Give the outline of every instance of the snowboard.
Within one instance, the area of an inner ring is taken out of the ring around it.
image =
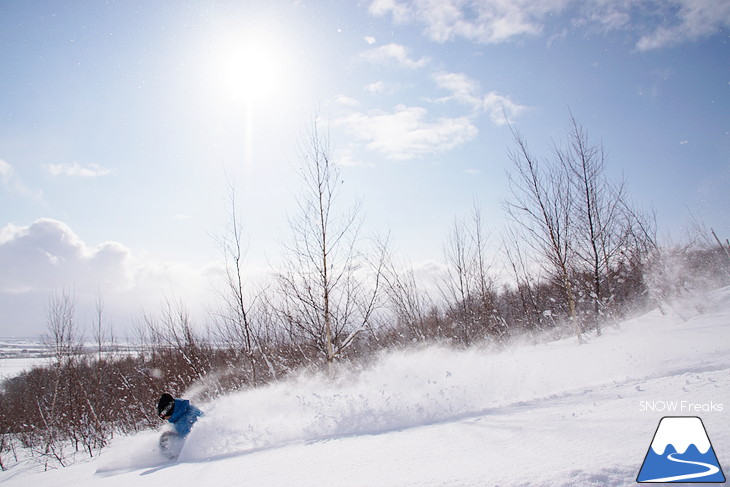
[[[180,454],[186,440],[177,433],[173,431],[166,431],[160,436],[159,443],[160,452],[167,458],[171,460],[176,460]]]

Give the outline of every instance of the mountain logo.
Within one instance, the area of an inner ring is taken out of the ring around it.
[[[704,425],[699,417],[663,417],[660,421],[636,480],[639,483],[679,482],[696,483],[724,483],[726,480],[708,436]]]

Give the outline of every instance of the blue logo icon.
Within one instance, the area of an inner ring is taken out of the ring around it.
[[[637,478],[637,482],[642,483],[676,482],[699,483],[724,483],[726,480],[708,436],[703,423],[699,417],[664,417],[660,421]]]

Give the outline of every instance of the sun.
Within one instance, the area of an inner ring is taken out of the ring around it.
[[[249,42],[231,46],[221,59],[221,76],[228,95],[235,101],[241,100],[251,102],[266,98],[271,95],[280,81],[281,69],[277,62],[276,54],[267,46],[263,43],[253,43]]]
[[[215,89],[227,100],[251,103],[269,100],[282,88],[286,78],[286,62],[281,47],[265,33],[248,31],[245,35],[229,35],[218,38],[210,47],[208,57],[208,75],[214,82]]]

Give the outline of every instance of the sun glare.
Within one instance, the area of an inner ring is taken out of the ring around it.
[[[202,64],[205,68],[204,74],[210,81],[209,87],[224,101],[237,101],[255,104],[262,101],[270,102],[275,95],[279,96],[286,85],[289,62],[282,40],[265,31],[249,29],[242,33],[231,31],[214,35],[210,40],[205,50],[200,52],[203,57]]]
[[[223,57],[220,75],[227,89],[228,95],[234,100],[242,100],[251,102],[270,96],[279,83],[282,74],[274,52],[262,43],[250,44],[231,45],[228,51]]]

